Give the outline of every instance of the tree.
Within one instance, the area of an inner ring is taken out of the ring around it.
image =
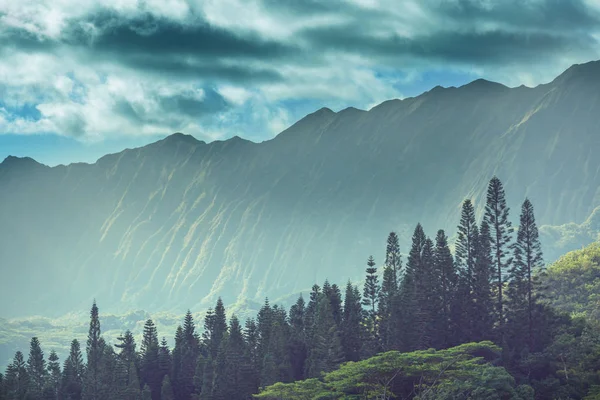
[[[170,380],[168,375],[165,375],[163,379],[162,385],[161,388],[161,400],[175,400],[174,394],[173,391]]]
[[[100,374],[99,367],[103,350],[100,339],[101,332],[98,308],[94,299],[94,301],[90,313],[90,322],[87,343],[86,345],[87,361],[84,377],[84,385],[83,398],[86,400],[99,400],[98,395],[100,388],[99,384]]]
[[[29,379],[28,386],[28,396],[34,399],[41,399],[43,392],[47,375],[46,367],[46,363],[44,359],[44,355],[37,337],[33,337],[30,342],[30,351],[27,363],[27,371]]]
[[[453,302],[458,280],[458,276],[448,242],[447,236],[443,230],[438,230],[436,237],[433,259],[434,267],[434,273],[437,277],[438,285],[436,289],[440,303],[439,311],[437,315],[437,320],[434,321],[435,329],[441,333],[438,338],[438,342],[433,344],[435,348],[446,348],[457,343],[452,343],[450,332],[454,329],[451,325],[451,306]]]
[[[394,303],[398,294],[398,276],[401,270],[401,258],[398,237],[395,232],[391,232],[387,238],[386,257],[383,273],[383,278],[379,295],[378,308],[377,314],[379,318],[378,333],[381,342],[381,346],[384,351],[392,349],[393,335],[393,331],[392,315],[394,307]]]
[[[184,318],[184,322],[179,339],[176,336],[176,341],[173,360],[174,360],[174,365],[177,369],[177,373],[173,375],[173,379],[176,399],[188,399],[194,391],[194,378],[197,362],[197,358],[199,354],[199,339],[195,330],[195,325],[191,311],[188,310]]]
[[[229,327],[229,333],[225,335],[220,347],[215,369],[215,386],[213,390],[213,398],[217,400],[238,399],[246,399],[251,397],[254,388],[250,371],[250,360],[247,358],[245,348],[246,346],[239,321],[236,316],[232,316]]]
[[[363,305],[368,308],[368,313],[370,318],[373,322],[373,326],[375,325],[376,315],[376,308],[378,300],[380,288],[378,283],[377,270],[375,262],[373,256],[370,256],[367,262],[366,276],[363,294]]]
[[[66,399],[75,400],[80,400],[82,396],[84,370],[84,365],[79,343],[75,338],[71,343],[70,352],[68,358],[64,361],[62,387],[61,392]]]
[[[526,337],[526,344],[531,352],[535,349],[534,325],[535,325],[534,317],[536,302],[536,287],[537,281],[534,277],[534,273],[542,271],[544,266],[541,246],[532,203],[527,198],[522,205],[519,225],[516,241],[512,247],[514,254],[514,260],[513,265],[509,272],[509,312],[513,321],[512,325],[525,323],[524,333]]]
[[[409,252],[405,273],[401,284],[398,305],[400,313],[397,323],[397,332],[396,336],[398,341],[396,348],[402,351],[408,351],[415,350],[419,345],[419,330],[423,327],[419,324],[414,324],[420,313],[419,295],[417,291],[417,280],[422,268],[422,256],[425,243],[427,239],[420,223],[418,223],[413,233],[411,248]]]
[[[301,294],[295,304],[290,307],[289,317],[290,325],[290,356],[294,380],[300,380],[304,378],[304,370],[307,354],[307,350],[305,325],[305,303]]]
[[[342,314],[342,308],[341,310],[342,303],[341,292],[337,284],[330,285],[327,279],[323,285],[323,294],[329,301],[332,309],[332,313],[335,321],[338,326],[341,322]]]
[[[492,339],[493,317],[492,276],[493,268],[491,256],[490,239],[489,237],[490,233],[488,224],[484,221],[481,225],[481,228],[476,245],[475,264],[473,274],[473,312],[471,316],[473,323],[472,340],[477,341],[488,340]]]
[[[29,384],[29,375],[27,371],[27,366],[22,352],[16,351],[12,364],[9,365],[6,371],[6,390],[8,399],[13,400],[26,400],[27,391]]]
[[[504,189],[500,180],[495,176],[490,180],[487,192],[487,200],[485,208],[484,220],[488,225],[490,229],[490,238],[492,259],[494,266],[494,272],[493,277],[496,283],[495,290],[497,298],[496,303],[496,321],[498,328],[501,343],[504,339],[504,310],[503,288],[505,282],[504,273],[509,267],[512,261],[509,255],[508,248],[513,230],[512,225],[508,218],[510,210],[506,203]]]
[[[340,327],[341,335],[341,343],[346,361],[358,361],[360,357],[362,338],[362,313],[361,298],[359,289],[348,281],[346,286],[344,299],[343,316],[342,322]]]
[[[60,394],[61,374],[59,359],[55,351],[53,349],[50,353],[48,360],[47,372],[48,374],[48,381],[47,386],[50,387],[53,395],[51,398],[54,399],[58,399]]]
[[[160,393],[162,381],[161,372],[159,366],[159,348],[158,335],[156,327],[151,319],[148,319],[144,326],[143,336],[141,345],[140,378],[141,384],[145,386],[147,385],[150,391],[153,400],[160,400]]]
[[[366,277],[363,292],[362,304],[367,307],[366,314],[367,314],[366,341],[364,344],[364,349],[365,355],[371,355],[376,353],[379,349],[379,340],[377,334],[377,305],[379,298],[380,287],[378,282],[377,269],[372,255],[367,260]]]
[[[325,296],[320,301],[318,305],[315,321],[315,330],[312,345],[309,349],[308,358],[306,364],[306,376],[310,378],[319,377],[321,373],[331,371],[343,362],[344,357],[339,332],[334,320],[330,303]]]
[[[471,200],[467,199],[463,203],[460,221],[458,227],[458,236],[455,248],[455,255],[456,265],[459,272],[459,279],[457,291],[457,296],[455,299],[455,326],[459,335],[463,342],[471,340],[473,333],[473,321],[472,316],[474,304],[473,297],[473,275],[475,267],[477,247],[479,232],[475,220],[475,213]]]
[[[158,364],[159,374],[161,382],[161,387],[164,380],[164,377],[170,373],[172,369],[172,360],[170,351],[165,337],[163,337],[159,348],[158,355]]]

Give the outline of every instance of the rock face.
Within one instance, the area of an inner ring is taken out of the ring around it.
[[[267,295],[273,300],[306,289],[328,277],[338,282],[362,277],[366,258],[373,253],[378,263],[382,261],[388,231],[398,230],[405,250],[415,224],[421,222],[431,237],[439,227],[454,235],[462,199],[472,197],[481,216],[487,182],[495,174],[504,182],[515,222],[524,196],[533,200],[539,224],[582,223],[600,203],[600,62],[573,66],[551,83],[532,88],[510,88],[480,79],[460,88],[436,88],[415,98],[387,101],[367,111],[350,108],[336,113],[325,108],[310,114],[271,140],[257,144],[237,137],[207,144],[179,132],[151,145],[106,156],[94,164],[75,164],[50,168],[29,159],[7,158],[0,166],[0,315],[7,317],[32,314],[55,315],[88,307],[94,296],[106,311],[121,312],[133,309],[181,311],[211,305],[221,295],[226,303],[261,301]]]

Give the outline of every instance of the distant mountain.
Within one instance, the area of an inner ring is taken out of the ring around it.
[[[187,308],[204,309],[221,295],[226,303],[261,302],[267,295],[273,300],[299,292],[326,278],[342,283],[347,279],[361,279],[367,257],[372,253],[381,264],[388,232],[398,230],[405,250],[414,225],[421,221],[431,237],[439,227],[454,235],[462,199],[472,197],[481,216],[487,182],[495,174],[504,182],[515,222],[524,196],[533,200],[539,224],[558,225],[584,222],[600,204],[600,61],[573,66],[548,85],[511,88],[481,79],[458,88],[437,87],[415,98],[387,101],[367,111],[348,108],[337,113],[325,108],[310,114],[271,140],[257,144],[237,137],[207,144],[179,132],[151,145],[105,156],[93,164],[74,164],[49,168],[29,159],[7,158],[0,166],[0,315],[6,317],[28,315],[59,315],[74,309],[87,309],[94,296],[104,311],[121,312],[137,309],[182,312]],[[550,261],[559,255],[546,243],[546,260]],[[549,240],[565,242],[556,229]]]

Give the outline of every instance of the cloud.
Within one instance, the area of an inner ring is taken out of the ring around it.
[[[429,72],[444,70],[457,74],[482,76],[511,85],[543,83],[572,64],[600,57],[600,4],[595,0],[333,0],[326,2],[311,0],[117,0],[112,2],[69,0],[34,0],[21,4],[0,1],[0,128],[0,133],[52,133],[92,141],[124,135],[155,135],[184,130],[206,140],[239,135],[256,140],[266,140],[299,118],[307,109],[325,106],[340,109],[350,105],[367,108],[389,98],[400,97],[411,80],[425,79]],[[445,82],[429,82],[431,87]]]

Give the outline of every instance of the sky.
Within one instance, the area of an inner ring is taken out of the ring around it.
[[[183,132],[208,142],[238,136],[257,142],[270,139],[303,116],[324,106],[336,111],[352,106],[366,110],[385,100],[415,96],[436,86],[459,86],[481,77],[510,86],[533,86],[550,81],[573,64],[600,59],[600,0],[112,0],[0,0],[0,161],[9,155],[30,156],[47,165],[94,161],[102,155],[149,143],[175,132]]]

